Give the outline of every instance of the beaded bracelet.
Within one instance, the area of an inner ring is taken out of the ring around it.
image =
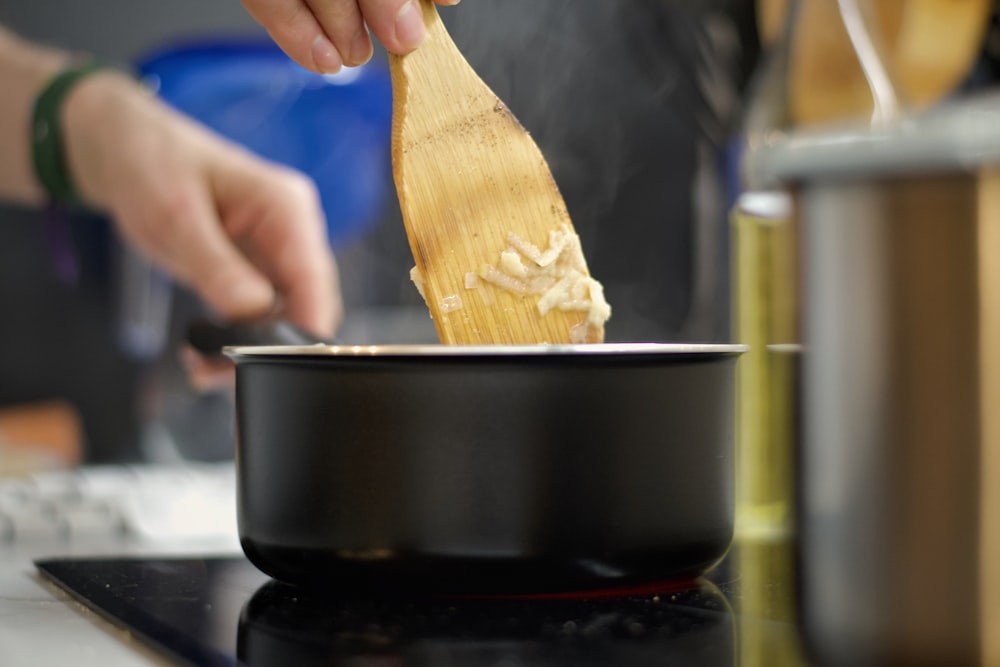
[[[54,203],[80,206],[82,201],[74,185],[67,163],[60,119],[61,110],[65,97],[78,83],[90,75],[108,68],[95,61],[89,61],[81,65],[63,70],[50,79],[35,100],[32,119],[32,151],[34,171],[38,180]]]

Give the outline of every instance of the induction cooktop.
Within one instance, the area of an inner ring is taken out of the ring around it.
[[[725,586],[702,580],[643,590],[552,597],[458,598],[295,587],[269,579],[244,558],[69,558],[36,561],[38,571],[95,611],[183,664],[202,666],[231,665],[269,665],[378,667],[441,666],[483,667],[572,666],[644,667],[669,665],[732,666],[736,658],[735,625]]]

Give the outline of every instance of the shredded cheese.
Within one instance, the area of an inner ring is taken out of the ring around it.
[[[536,308],[543,317],[553,310],[585,312],[586,318],[571,328],[569,336],[572,343],[585,343],[592,332],[600,330],[611,315],[611,308],[606,299],[602,284],[589,275],[579,238],[568,225],[563,224],[560,228],[549,232],[548,247],[543,250],[514,233],[508,235],[509,246],[501,251],[497,265],[486,264],[464,275],[465,290],[478,290],[483,303],[488,307],[494,302],[488,290],[481,289],[484,282],[519,296],[539,295]],[[447,313],[462,309],[464,305],[460,294],[451,294],[442,298],[440,305],[441,311]],[[424,279],[415,265],[410,272],[410,278],[426,303]]]
[[[587,318],[570,330],[570,340],[575,343],[586,342],[591,328],[599,330],[610,317],[611,309],[604,295],[603,285],[589,275],[578,236],[565,224],[558,229],[549,231],[548,247],[543,250],[511,232],[507,240],[510,245],[501,252],[498,266],[487,264],[480,267],[476,275],[483,281],[520,296],[540,295],[537,305],[539,313],[543,316],[554,310],[587,312]],[[467,276],[465,285],[469,289],[479,288],[478,284],[472,285]]]

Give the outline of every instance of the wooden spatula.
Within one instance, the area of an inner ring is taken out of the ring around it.
[[[420,287],[443,344],[511,344],[599,342],[603,339],[602,309],[607,310],[599,284],[591,279],[580,251],[575,262],[585,279],[572,294],[557,294],[569,285],[554,286],[550,269],[532,260],[568,238],[579,247],[567,209],[547,164],[536,144],[500,99],[480,79],[453,43],[430,0],[421,0],[428,35],[423,45],[410,55],[390,57],[394,101],[392,143],[394,178]],[[565,270],[571,248],[559,260]],[[557,253],[554,247],[542,261]]]
[[[880,0],[870,3],[876,11],[889,66],[900,95],[908,107],[919,109],[935,103],[954,90],[969,74],[981,49],[995,4],[994,0]],[[822,123],[854,116],[871,108],[872,100],[855,52],[842,23],[839,4],[835,2],[803,2],[792,49],[793,64],[790,74],[791,111],[796,124]],[[771,44],[781,29],[788,0],[756,0],[759,29],[766,47]]]

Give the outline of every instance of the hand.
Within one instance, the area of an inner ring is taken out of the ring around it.
[[[341,319],[341,304],[336,267],[326,239],[326,227],[315,187],[306,177],[290,169],[265,162],[170,109],[128,77],[112,72],[90,75],[68,95],[61,113],[68,166],[80,193],[88,203],[112,216],[123,237],[181,283],[193,288],[216,313],[226,319],[252,319],[273,312],[276,303],[282,303],[286,318],[320,336],[331,337]]]
[[[374,35],[390,52],[403,55],[418,47],[424,38],[425,30],[419,0],[241,0],[249,13],[266,28],[271,37],[292,59],[305,68],[320,73],[334,73],[344,66],[356,66],[366,63],[372,55],[372,45],[366,24]],[[433,0],[440,5],[456,5],[460,0]]]

